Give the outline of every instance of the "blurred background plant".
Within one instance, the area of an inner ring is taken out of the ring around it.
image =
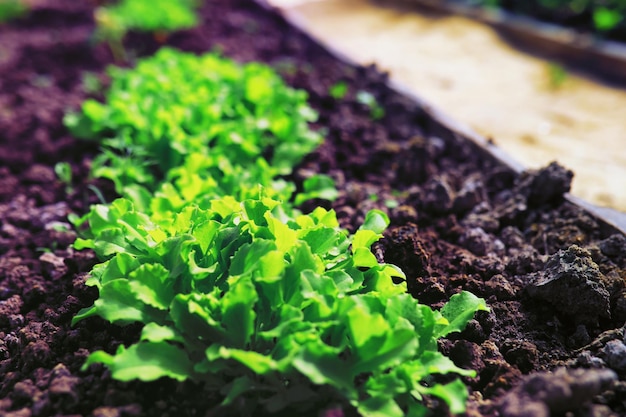
[[[28,5],[22,0],[0,0],[0,24],[1,24],[26,14],[29,9]]]
[[[129,31],[151,32],[157,41],[163,43],[169,34],[178,30],[194,27],[198,22],[196,11],[200,1],[194,0],[121,0],[115,3],[102,5],[96,9],[94,18],[97,26],[95,36],[98,41],[107,42],[117,62],[127,61],[126,52],[123,45],[124,38]]]
[[[547,87],[552,90],[557,90],[561,89],[565,85],[569,78],[567,70],[564,66],[556,62],[550,62],[546,65],[547,83]]]
[[[533,16],[542,20],[578,27],[601,34],[613,33],[626,38],[626,23],[623,18],[626,13],[626,0],[452,0],[488,7],[498,7],[516,13]]]

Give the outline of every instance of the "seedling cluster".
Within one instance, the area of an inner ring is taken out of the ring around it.
[[[163,48],[154,56],[140,61],[134,69],[110,68],[111,85],[103,103],[88,99],[78,113],[69,115],[65,121],[76,136],[102,142],[102,153],[94,160],[92,176],[112,180],[121,197],[109,204],[96,205],[75,224],[81,235],[74,247],[93,249],[102,262],[92,269],[87,284],[99,288],[99,298],[74,318],[74,324],[95,315],[120,325],[143,323],[140,341],[115,352],[94,351],[85,364],[104,363],[116,380],[155,380],[163,377],[201,382],[222,396],[220,407],[249,416],[261,408],[270,413],[288,409],[300,413],[333,405],[352,406],[363,416],[399,417],[424,415],[423,395],[442,398],[454,414],[464,411],[468,390],[458,378],[444,384],[432,379],[435,374],[475,375],[474,371],[461,369],[437,350],[437,339],[463,329],[476,311],[488,309],[484,301],[466,292],[455,295],[439,312],[420,304],[408,294],[401,269],[378,261],[371,249],[390,221],[382,211],[371,211],[354,235],[339,227],[335,213],[319,207],[305,215],[293,206],[310,198],[332,198],[337,194],[329,177],[315,176],[306,181],[303,193],[294,195],[295,185],[284,177],[322,141],[307,125],[317,116],[306,102],[306,93],[288,88],[272,69],[256,62],[242,66],[214,54],[197,56]]]

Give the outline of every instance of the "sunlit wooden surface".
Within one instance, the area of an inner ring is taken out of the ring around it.
[[[428,16],[378,5],[367,0],[269,0],[300,20],[312,34],[363,64],[375,62],[381,69],[389,71],[393,78],[406,85],[425,99],[483,135],[491,138],[514,158],[528,167],[539,167],[555,160],[575,171],[573,194],[596,204],[626,210],[626,90],[615,89],[569,72],[560,86],[552,77],[555,68],[545,61],[516,50],[504,41],[490,28],[461,17]]]

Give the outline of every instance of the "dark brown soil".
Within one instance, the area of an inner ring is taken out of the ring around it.
[[[248,0],[206,0],[202,27],[170,36],[168,44],[196,53],[217,49],[240,61],[260,60],[276,67],[292,85],[306,89],[321,118],[315,126],[325,133],[326,143],[303,163],[296,180],[310,170],[332,174],[342,194],[333,205],[345,227],[354,230],[371,207],[389,211],[393,223],[376,250],[387,262],[398,264],[409,276],[409,290],[422,302],[439,308],[455,292],[466,289],[486,298],[493,311],[479,314],[463,333],[441,342],[440,346],[458,365],[478,370],[478,377],[466,380],[472,391],[468,414],[474,416],[597,416],[626,415],[626,347],[624,343],[626,254],[626,238],[602,227],[596,220],[563,200],[573,175],[558,165],[517,176],[463,139],[437,129],[421,109],[386,86],[385,77],[374,68],[357,68],[341,63],[274,14]],[[87,71],[105,80],[104,69],[113,60],[106,46],[93,44],[92,4],[74,0],[41,0],[28,16],[0,28],[0,415],[13,417],[44,416],[209,416],[218,396],[193,384],[164,380],[151,383],[122,383],[111,380],[107,370],[96,365],[83,372],[79,369],[90,351],[101,349],[110,351],[137,338],[137,327],[117,328],[97,319],[84,320],[72,329],[69,321],[78,310],[91,304],[97,293],[82,284],[95,259],[91,252],[76,252],[69,247],[75,237],[66,219],[70,212],[80,213],[99,200],[86,173],[98,146],[71,138],[62,124],[63,113],[76,108],[88,94],[82,75]],[[373,122],[369,109],[354,98],[360,89],[373,93],[386,110],[383,119]],[[159,45],[149,35],[132,35],[128,39],[129,51],[138,56],[152,53]],[[75,180],[69,187],[57,180],[53,168],[59,160],[71,163]],[[349,83],[347,97],[337,101],[328,94],[329,87],[341,80]],[[112,197],[108,184],[98,183],[106,198]],[[441,413],[441,406],[432,400],[434,414]]]

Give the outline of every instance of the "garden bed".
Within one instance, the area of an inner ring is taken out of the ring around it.
[[[321,114],[314,127],[324,134],[325,143],[303,162],[293,179],[300,183],[311,171],[333,175],[341,195],[332,204],[342,225],[354,232],[372,207],[389,212],[391,224],[375,251],[385,261],[400,266],[407,274],[409,291],[421,302],[439,308],[453,294],[465,288],[486,299],[492,312],[481,312],[464,332],[441,342],[440,347],[458,366],[478,370],[478,377],[465,379],[472,392],[468,408],[469,415],[550,415],[572,410],[588,416],[626,413],[626,349],[622,327],[626,319],[624,288],[626,238],[564,198],[573,175],[555,164],[537,172],[517,173],[475,143],[446,129],[411,99],[390,89],[385,76],[372,67],[356,67],[338,60],[275,13],[251,1],[208,0],[201,11],[202,26],[170,36],[167,45],[198,53],[216,49],[241,62],[258,60],[274,66],[292,86],[307,90],[311,105]],[[208,415],[219,398],[195,383],[166,380],[122,383],[111,379],[109,371],[101,365],[79,370],[90,352],[103,349],[109,352],[138,338],[138,327],[116,327],[94,317],[70,327],[71,317],[94,301],[97,291],[84,285],[86,274],[97,261],[90,251],[77,252],[70,248],[75,236],[66,223],[69,212],[82,213],[99,201],[94,185],[110,200],[113,196],[111,184],[87,180],[90,161],[97,152],[97,145],[72,138],[62,124],[64,112],[78,107],[94,86],[82,76],[87,71],[99,79],[113,59],[106,46],[91,43],[94,27],[92,5],[68,0],[44,0],[25,18],[0,27],[0,222],[0,412],[8,416],[85,415],[101,416]],[[151,54],[161,45],[150,35],[130,34],[127,49],[141,56]],[[74,180],[70,187],[57,179],[53,168],[59,160],[71,163]],[[385,112],[380,118],[356,96],[363,90],[372,94]],[[342,99],[330,93],[340,81],[349,87]],[[340,416],[350,410],[319,409],[328,416]],[[432,398],[428,404],[437,414],[444,406]]]

